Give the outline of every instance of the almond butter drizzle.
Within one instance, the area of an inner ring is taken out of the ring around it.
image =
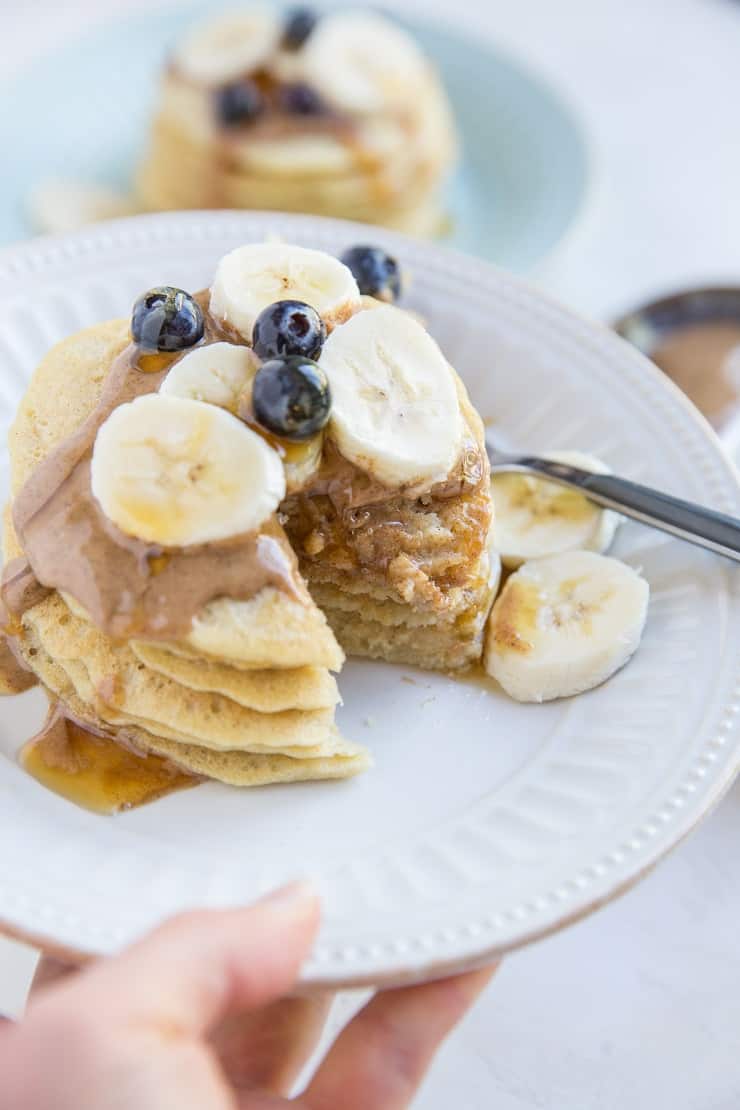
[[[297,580],[297,562],[277,523],[270,522],[258,532],[239,536],[222,542],[170,550],[123,534],[102,512],[91,491],[90,464],[94,439],[101,424],[117,406],[158,389],[169,368],[180,356],[144,355],[131,344],[113,362],[98,406],[78,431],[52,452],[29,478],[13,504],[13,522],[37,586],[64,590],[82,606],[96,626],[114,638],[180,639],[187,635],[196,614],[217,597],[247,600],[269,585],[300,599],[304,596]],[[28,597],[4,587],[2,595],[9,611],[17,617],[44,594],[31,585]],[[235,338],[206,313],[206,343]]]

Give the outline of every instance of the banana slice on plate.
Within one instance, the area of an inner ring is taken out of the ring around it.
[[[575,550],[607,551],[623,518],[615,512],[599,508],[580,493],[535,476],[515,473],[492,474],[491,489],[494,508],[494,544],[507,568],[515,568],[528,560]],[[546,453],[543,458],[572,465],[597,473],[609,474],[611,469],[596,457],[576,451]]]
[[[281,26],[274,13],[262,7],[253,7],[248,10],[228,12],[216,19],[210,18],[192,28],[175,49],[174,60],[179,71],[191,80],[210,86],[217,86],[237,79],[264,66],[279,45]]]
[[[147,542],[168,547],[181,547],[221,540],[256,530],[275,510],[285,494],[285,479],[281,459],[265,440],[224,409],[199,401],[154,393],[117,407],[99,429],[94,446],[91,469],[92,491],[105,515],[123,532]]]
[[[649,585],[635,570],[614,558],[580,550],[528,562],[509,578],[489,617],[483,665],[511,697],[523,702],[541,702],[577,694],[601,684],[623,666],[639,646],[646,618],[649,595]]]
[[[413,40],[402,30],[381,16],[371,12],[349,10],[329,15],[320,21],[301,51],[304,78],[331,105],[341,110],[363,114],[381,111],[386,107],[407,104],[410,92],[417,88],[426,68],[425,58]]]
[[[359,312],[332,332],[325,343],[318,362],[328,375],[332,396],[332,411],[328,431],[345,457],[386,485],[423,483],[430,485],[446,478],[459,455],[463,434],[462,419],[455,381],[451,369],[435,341],[411,315],[395,307],[386,305],[370,311]]]
[[[359,306],[360,292],[350,269],[336,258],[324,252],[287,244],[268,242],[239,247],[222,258],[219,262],[211,291],[210,308],[214,315],[233,326],[247,341],[251,341],[254,321],[263,309],[278,300],[293,299],[307,303],[317,310],[329,327],[345,319]]]
[[[219,342],[192,349],[173,365],[160,386],[159,394],[205,402],[218,406],[236,414],[240,397],[252,381],[259,366],[259,361],[251,348],[226,342]]]

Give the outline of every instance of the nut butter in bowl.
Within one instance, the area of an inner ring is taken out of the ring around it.
[[[720,433],[727,432],[740,412],[740,287],[707,287],[669,295],[632,311],[615,322],[615,330],[642,351],[681,388]]]

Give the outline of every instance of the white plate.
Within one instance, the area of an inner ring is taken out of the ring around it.
[[[738,766],[739,576],[728,563],[639,527],[626,525],[616,553],[643,569],[653,592],[644,644],[633,662],[607,685],[580,698],[543,706],[522,706],[476,684],[389,666],[352,662],[342,674],[341,727],[373,749],[377,768],[351,783],[276,787],[245,793],[211,783],[113,819],[95,817],[46,792],[18,768],[13,756],[42,716],[37,694],[3,702],[0,736],[0,916],[11,930],[76,950],[110,952],[180,907],[240,903],[296,875],[314,876],[324,896],[325,914],[321,936],[304,976],[310,982],[397,981],[479,961],[488,954],[520,946],[594,909],[631,884],[697,823],[728,785]],[[508,439],[530,449],[576,447],[601,455],[619,471],[729,512],[740,513],[740,493],[733,468],[695,410],[642,357],[615,336],[575,317],[509,276],[460,255],[377,233],[415,274],[409,304],[423,312],[487,418],[494,418]],[[136,293],[167,281],[193,289],[207,284],[217,258],[236,244],[272,233],[333,251],[367,236],[367,229],[303,217],[197,214],[134,219],[58,240],[38,241],[0,254],[0,419],[6,425],[34,365],[51,342],[86,324],[128,311]]]

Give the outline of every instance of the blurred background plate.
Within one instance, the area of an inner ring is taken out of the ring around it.
[[[404,21],[439,66],[453,102],[463,140],[463,163],[451,187],[450,202],[453,225],[448,241],[456,247],[480,254],[512,270],[528,270],[550,253],[571,226],[583,205],[589,177],[589,157],[582,129],[570,111],[548,85],[484,41],[458,35],[445,26]],[[32,186],[48,178],[80,180],[126,187],[138,152],[145,141],[160,63],[184,26],[203,11],[226,6],[200,3],[171,10],[155,10],[118,20],[42,58],[0,85],[3,103],[14,107],[0,116],[0,149],[8,152],[0,179],[0,245],[14,242],[33,234],[24,210]]]

